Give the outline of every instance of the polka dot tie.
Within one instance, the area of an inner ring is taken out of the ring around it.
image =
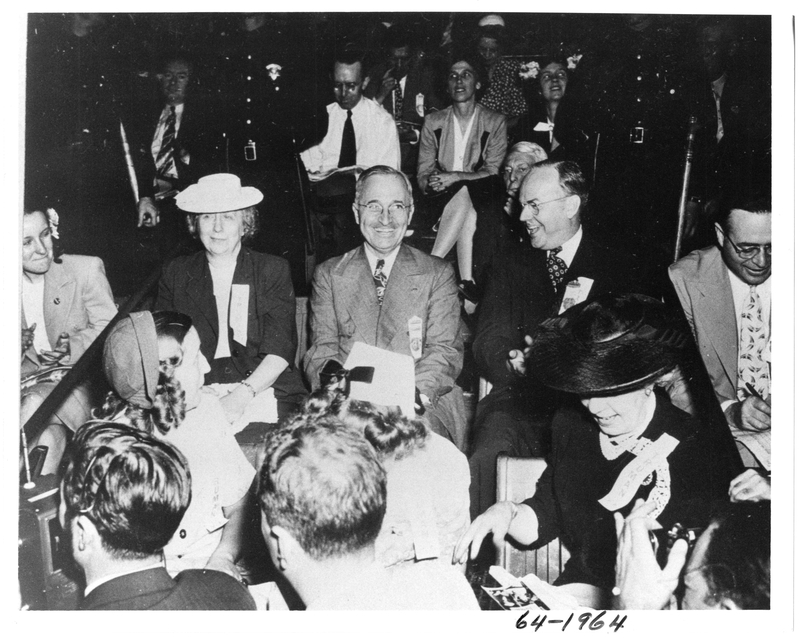
[[[751,286],[749,295],[746,300],[741,317],[738,365],[738,386],[737,393],[739,400],[743,400],[752,393],[747,389],[748,383],[763,399],[770,394],[770,376],[769,365],[764,357],[767,345],[767,332],[763,317],[763,311],[761,301],[755,286]]]
[[[394,99],[394,117],[397,122],[402,121],[402,115],[403,99],[402,90],[398,79],[393,91]]]
[[[548,251],[546,262],[549,277],[554,290],[557,291],[559,286],[563,279],[567,271],[567,267],[565,263],[557,254],[563,249],[559,247]]]

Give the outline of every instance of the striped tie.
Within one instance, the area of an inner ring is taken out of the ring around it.
[[[167,118],[159,152],[156,159],[156,163],[157,175],[162,178],[177,177],[177,172],[175,164],[174,153],[176,130],[176,119],[175,106],[170,106],[170,113]]]

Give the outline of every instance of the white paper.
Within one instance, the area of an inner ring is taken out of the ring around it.
[[[559,310],[559,314],[577,304],[581,303],[587,299],[593,284],[593,280],[585,277],[579,277],[575,280],[572,280],[567,284],[562,302]]]
[[[391,406],[399,406],[403,414],[409,417],[414,417],[414,402],[415,388],[414,361],[411,356],[392,352],[356,341],[344,365],[347,370],[360,366],[375,367],[375,373],[371,384],[350,381],[350,398],[367,401],[380,405]]]
[[[233,331],[233,337],[235,341],[243,345],[247,344],[248,311],[249,297],[249,290],[250,286],[246,284],[232,284],[231,297],[229,313],[230,325]]]

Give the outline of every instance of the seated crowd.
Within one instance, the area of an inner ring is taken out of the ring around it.
[[[612,245],[585,221],[594,182],[585,172],[586,140],[567,125],[577,112],[564,102],[569,68],[549,56],[541,80],[546,126],[533,125],[498,53],[504,40],[495,19],[481,25],[477,53],[454,51],[447,75],[448,108],[430,90],[433,78],[406,32],[387,38],[388,62],[368,71],[347,51],[332,65],[333,95],[324,139],[301,154],[317,196],[332,202],[336,251],[313,271],[309,343],[299,345],[295,295],[286,259],[250,249],[266,194],[230,172],[178,176],[191,162],[178,153],[175,106],[183,103],[180,78],[161,80],[168,108],[155,131],[145,197],[139,202],[140,224],[158,229],[161,215],[182,216],[203,250],[164,262],[152,308],[119,315],[100,258],[59,254],[57,213],[38,204],[23,211],[21,421],[23,425],[102,332],[97,373],[75,385],[26,443],[48,452],[38,472],[60,476],[62,524],[84,578],[80,609],[352,609],[478,610],[478,600],[468,580],[495,562],[495,550],[508,539],[535,550],[558,538],[570,555],[554,583],[584,606],[600,609],[768,609],[770,604],[771,204],[769,189],[723,193],[713,219],[697,218],[715,242],[652,274],[618,244]],[[524,502],[497,501],[497,462],[500,455],[547,458],[547,468]],[[694,537],[676,540],[667,554],[654,550],[655,529],[693,529]],[[469,358],[487,384],[471,417],[467,398],[477,389],[462,379]],[[439,220],[433,245],[417,242],[416,211]],[[250,570],[254,553],[270,565],[266,579]],[[408,116],[404,92],[418,97]]]

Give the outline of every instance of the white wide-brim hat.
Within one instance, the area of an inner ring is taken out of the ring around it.
[[[176,196],[176,204],[181,210],[191,213],[219,213],[243,209],[256,205],[263,200],[263,194],[255,187],[242,187],[240,178],[235,175],[227,173],[220,173],[206,176],[199,179],[197,184],[191,185]]]

